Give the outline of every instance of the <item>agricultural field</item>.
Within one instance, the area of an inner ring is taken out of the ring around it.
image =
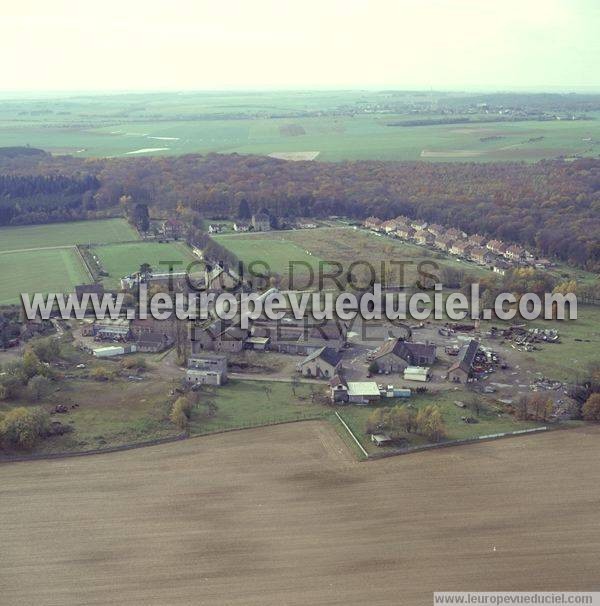
[[[66,606],[88,603],[113,603],[150,606],[201,603],[207,605],[255,606],[315,604],[392,604],[431,605],[434,590],[597,590],[600,531],[597,520],[600,480],[598,466],[589,463],[600,458],[599,428],[586,428],[491,442],[364,463],[356,462],[330,425],[315,421],[224,434],[114,454],[2,465],[0,512],[3,522],[3,564],[0,579],[6,604],[35,604],[60,603]]]
[[[78,244],[121,242],[139,240],[140,236],[134,228],[123,219],[117,218],[115,219],[97,220],[74,222],[0,228],[0,252],[28,249],[67,246]]]
[[[378,278],[382,278],[381,264],[385,262],[384,269],[392,267],[390,262],[405,262],[403,277],[398,271],[387,277],[390,282],[412,286],[418,281],[418,264],[427,263],[422,269],[426,272],[436,273],[436,266],[453,268],[477,276],[489,276],[489,271],[471,263],[463,262],[420,246],[381,236],[366,230],[343,227],[333,227],[301,230],[264,232],[253,234],[212,236],[215,240],[230,250],[245,263],[258,260],[264,261],[275,271],[285,278],[289,275],[289,261],[298,261],[309,263],[318,278],[319,262],[340,262],[345,270],[358,261],[365,261],[373,265]],[[305,286],[309,272],[307,268],[300,265],[294,269],[294,276],[299,275],[298,286]],[[336,270],[330,265],[324,265],[323,272],[332,273]],[[333,281],[326,280],[325,286],[333,286]]]
[[[474,120],[474,123],[407,126],[398,125],[415,118],[413,107],[428,107],[426,119],[445,118],[430,108],[445,97],[444,93],[395,93],[356,91],[294,92],[106,95],[47,99],[0,100],[0,146],[30,145],[55,153],[86,157],[155,155],[215,152],[270,155],[292,160],[333,161],[366,159],[440,161],[529,161],[560,156],[586,155],[596,157],[600,154],[598,112],[589,112],[589,119],[577,121],[567,120],[496,122],[487,114],[455,114],[453,118]]]
[[[77,284],[89,283],[91,278],[77,251],[74,247],[65,247],[41,251],[0,252],[0,305],[8,305],[20,302],[20,293],[52,293],[71,292]]]
[[[90,283],[91,277],[81,257],[75,248],[75,244],[106,243],[134,240],[139,240],[139,235],[124,219],[102,220],[0,228],[0,306],[20,302],[20,292],[71,292],[76,284]]]
[[[304,241],[300,238],[295,239],[289,236],[291,232],[281,232],[264,232],[252,234],[226,234],[213,236],[213,239],[231,251],[247,266],[253,263],[257,263],[255,271],[260,272],[265,270],[265,264],[273,272],[286,277],[290,275],[290,262],[299,262],[298,266],[293,268],[294,274],[305,276],[308,271],[306,263],[317,273],[321,258],[304,246]]]
[[[160,243],[156,242],[131,242],[129,243],[111,244],[92,246],[91,251],[99,260],[102,267],[109,275],[103,279],[104,286],[108,288],[118,288],[120,279],[138,270],[142,264],[147,263],[156,271],[168,271],[168,263],[173,262],[177,264],[174,269],[186,269],[189,264],[193,262],[198,263],[198,257],[194,256],[185,243],[179,242]]]

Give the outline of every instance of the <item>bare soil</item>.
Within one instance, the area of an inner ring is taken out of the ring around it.
[[[352,458],[332,426],[317,421],[219,435],[121,453],[57,460],[0,465],[0,514],[2,521],[1,603],[9,605],[43,605],[122,604],[130,606],[205,605],[351,605],[431,604],[433,590],[600,590],[598,503],[600,499],[600,428],[584,428],[441,450],[359,464]]]

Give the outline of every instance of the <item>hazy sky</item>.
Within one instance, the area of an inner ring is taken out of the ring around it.
[[[521,87],[600,88],[600,0],[201,0],[154,1],[150,0],[0,0],[0,86],[3,90],[170,89],[394,87],[507,89]]]

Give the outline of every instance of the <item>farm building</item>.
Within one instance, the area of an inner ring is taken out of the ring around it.
[[[115,320],[107,319],[99,320],[94,323],[92,329],[93,336],[101,340],[128,340],[130,333],[130,320],[120,318]]]
[[[479,349],[479,342],[473,338],[469,343],[459,354],[459,359],[449,368],[447,375],[447,379],[456,383],[467,383],[472,375],[472,370],[475,357]]]
[[[378,371],[387,373],[394,372],[402,372],[407,366],[416,365],[430,365],[434,363],[436,358],[436,346],[428,343],[415,343],[404,341],[398,338],[386,341],[373,355],[373,361],[377,363]]]
[[[253,215],[251,221],[252,226],[254,231],[269,231],[271,228],[269,215],[263,212],[260,212]]]
[[[360,381],[356,382],[347,382],[347,390],[348,402],[357,404],[366,405],[373,401],[379,400],[381,396],[379,388],[376,382],[372,381]]]
[[[111,346],[101,347],[93,350],[93,355],[99,358],[110,357],[132,353],[135,353],[137,350],[136,346],[132,344],[132,345]]]
[[[430,369],[426,367],[416,366],[410,366],[404,369],[404,379],[407,380],[425,382],[431,379],[431,373]]]
[[[304,377],[331,378],[341,369],[341,355],[335,349],[324,346],[310,354],[298,365],[298,369]]]
[[[207,290],[219,291],[226,290],[233,290],[240,285],[240,280],[236,273],[229,268],[219,264],[213,267],[207,264],[205,270],[205,286]]]
[[[136,340],[135,343],[137,351],[145,353],[156,353],[162,351],[171,345],[172,341],[168,336],[154,333],[141,334]]]
[[[213,351],[215,348],[215,343],[218,337],[226,327],[221,320],[217,320],[213,321],[209,321],[201,326],[190,326],[190,337],[192,354],[194,354],[205,351]]]
[[[348,403],[348,388],[346,383],[342,376],[337,374],[329,381],[330,391],[330,398],[332,403]]]
[[[215,351],[221,351],[233,353],[240,353],[244,348],[246,339],[248,338],[250,331],[236,326],[230,326],[224,330],[219,334],[214,342],[214,347]]]
[[[144,319],[138,318],[131,321],[130,328],[131,335],[133,339],[139,339],[149,334],[164,336],[168,337],[170,339],[174,339],[176,332],[176,320],[173,318],[165,320],[160,320],[150,316]]]
[[[226,356],[214,354],[204,354],[200,355],[189,357],[186,373],[186,381],[191,384],[203,384],[219,386],[227,382],[227,360]]]
[[[380,434],[371,434],[371,441],[378,447],[387,446],[392,444],[392,439],[386,434],[378,433]]]

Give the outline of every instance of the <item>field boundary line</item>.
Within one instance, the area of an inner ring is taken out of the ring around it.
[[[335,414],[337,418],[338,418],[359,448],[364,455],[367,460],[369,455],[357,438],[343,419],[336,410]]]
[[[81,250],[80,249],[79,245],[75,245],[74,248],[76,249],[77,253],[92,283],[96,283],[96,280],[90,266],[89,265]]]
[[[268,421],[263,423],[243,425],[192,434],[182,433],[172,436],[104,448],[100,448],[80,451],[19,455],[0,457],[0,465],[11,463],[44,460],[49,460],[107,454],[166,444],[227,433],[294,423],[317,421],[327,421],[327,417],[318,415],[310,415],[300,418]]]
[[[427,444],[391,450],[384,452],[371,454],[371,459],[377,459],[410,454],[429,450],[433,450],[464,445],[468,445],[507,438],[531,435],[551,431],[556,431],[562,428],[551,428],[545,426],[538,427],[501,433],[484,435],[460,440],[453,440],[444,442]]]
[[[0,254],[11,254],[23,252],[35,252],[49,250],[55,250],[76,248],[77,245],[58,245],[52,246],[31,248],[8,250],[4,250],[0,251]]]

